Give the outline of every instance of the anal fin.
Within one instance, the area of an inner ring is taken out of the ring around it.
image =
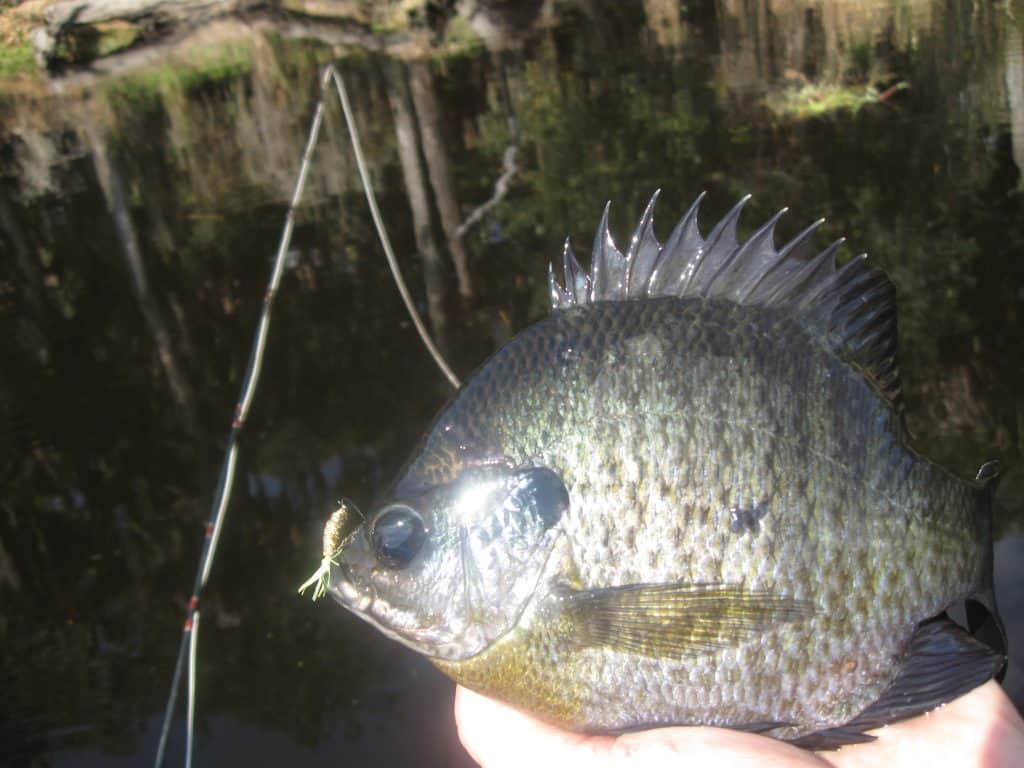
[[[986,645],[972,637],[948,618],[942,617],[919,625],[906,650],[900,672],[888,689],[872,704],[850,721],[838,727],[806,735],[793,741],[796,745],[812,750],[827,750],[875,739],[867,731],[925,713],[974,689],[996,675],[1005,663],[1005,656],[994,652]]]

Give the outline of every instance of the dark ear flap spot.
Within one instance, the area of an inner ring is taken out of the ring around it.
[[[523,469],[516,473],[516,481],[509,497],[509,503],[517,509],[540,520],[545,529],[555,525],[569,507],[569,494],[562,480],[556,472],[544,467]]]
[[[994,459],[985,462],[979,469],[976,476],[976,481],[981,483],[987,487],[995,485],[1001,474],[1001,463]]]

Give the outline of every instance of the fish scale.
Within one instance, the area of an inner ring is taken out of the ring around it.
[[[1003,660],[940,615],[950,604],[973,597],[991,609],[990,484],[964,482],[907,448],[903,429],[891,284],[858,257],[837,269],[834,244],[808,262],[793,256],[817,224],[777,251],[771,238],[777,216],[741,245],[734,237],[740,202],[704,241],[695,225],[698,200],[663,247],[654,239],[652,198],[623,256],[601,219],[589,273],[565,247],[562,286],[549,271],[553,315],[525,330],[492,356],[446,407],[383,503],[337,548],[344,570],[329,571],[331,595],[388,635],[426,654],[453,679],[576,731],[619,732],[660,725],[711,724],[761,732],[821,749],[867,739],[870,728],[927,710],[991,678]],[[377,552],[375,542],[392,542],[396,548]],[[978,478],[996,475],[986,464]]]

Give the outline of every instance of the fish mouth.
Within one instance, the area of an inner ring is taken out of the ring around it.
[[[340,577],[332,587],[332,591],[337,599],[347,608],[361,615],[368,612],[375,599],[370,593],[370,589],[362,590],[355,585],[345,564],[341,563],[339,567],[342,572]]]
[[[354,579],[349,565],[342,561],[338,563],[339,576],[329,590],[336,600],[353,613],[386,635],[422,653],[423,649],[416,645],[417,641],[427,638],[431,633],[430,627],[403,627],[401,635],[385,621],[401,612],[377,594],[372,582],[361,583]]]
[[[346,566],[340,565],[341,574],[338,580],[331,586],[330,591],[337,601],[347,609],[385,635],[420,653],[430,656],[436,655],[428,650],[430,641],[435,638],[436,630],[430,626],[411,627],[398,622],[402,627],[401,631],[394,629],[391,623],[401,614],[404,619],[409,616],[375,594],[372,584],[366,584],[365,588],[354,583]]]

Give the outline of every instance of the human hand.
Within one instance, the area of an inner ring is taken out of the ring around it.
[[[767,737],[712,727],[670,727],[618,736],[584,736],[556,728],[508,706],[460,687],[456,691],[455,714],[460,738],[470,755],[485,768],[546,768],[587,768],[625,766],[636,768],[658,768],[662,766],[707,765],[717,768],[754,765],[769,768],[847,768],[923,766],[930,768],[1008,768],[1024,765],[1024,722],[998,684],[991,681],[964,696],[928,714],[876,730],[877,741],[845,747],[835,752],[812,753]]]

